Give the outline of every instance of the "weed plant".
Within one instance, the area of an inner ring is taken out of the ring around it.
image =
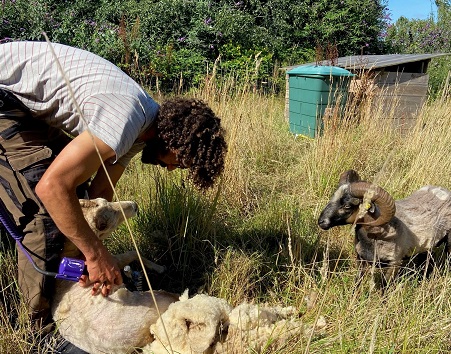
[[[306,329],[305,333],[279,353],[448,353],[451,349],[451,274],[446,261],[436,267],[428,278],[422,271],[405,272],[384,291],[373,287],[370,274],[358,287],[355,282],[356,270],[351,229],[346,226],[322,232],[316,224],[319,214],[336,187],[339,175],[347,169],[354,168],[365,179],[376,183],[400,199],[426,183],[451,188],[451,127],[449,123],[451,103],[446,92],[420,111],[416,126],[407,131],[399,128],[395,107],[387,107],[384,102],[369,98],[343,115],[333,114],[325,119],[323,134],[315,139],[291,135],[285,113],[285,96],[261,96],[250,87],[234,90],[233,77],[217,86],[212,76],[204,87],[188,93],[206,100],[221,118],[227,132],[228,152],[224,174],[216,187],[206,192],[197,191],[186,178],[185,170],[169,172],[158,167],[142,165],[137,157],[117,186],[119,198],[138,201],[140,212],[130,223],[136,243],[142,254],[167,267],[164,275],[149,274],[152,288],[181,292],[187,287],[191,294],[203,292],[224,298],[234,305],[247,301],[296,306]],[[30,330],[25,321],[12,322],[11,315],[23,318],[24,308],[15,280],[15,262],[10,253],[1,253],[1,273],[0,344],[2,353],[27,353],[31,347],[27,334]],[[126,227],[121,227],[107,243],[114,254],[134,247]],[[309,330],[319,320],[324,321],[322,326]]]

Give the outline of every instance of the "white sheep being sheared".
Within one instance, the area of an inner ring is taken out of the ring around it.
[[[336,226],[355,223],[355,248],[361,271],[369,263],[376,262],[382,266],[386,267],[386,279],[390,280],[396,275],[401,265],[412,256],[420,253],[429,252],[445,242],[447,254],[451,251],[450,233],[451,229],[451,191],[441,187],[433,186],[426,186],[416,191],[407,198],[395,201],[384,189],[367,182],[361,181],[357,172],[350,170],[343,173],[340,177],[338,188],[322,212],[318,220],[318,224],[322,229],[326,230]]]
[[[61,335],[76,346],[92,354],[108,353],[113,354],[127,354],[141,347],[143,353],[172,353],[185,354],[232,353],[245,353],[250,347],[255,353],[269,348],[276,349],[285,346],[291,338],[296,338],[302,334],[303,328],[292,307],[274,307],[243,304],[234,308],[222,299],[200,293],[189,299],[186,291],[182,296],[162,291],[154,291],[156,301],[162,317],[159,317],[150,292],[132,292],[123,287],[117,289],[107,297],[91,295],[91,288],[81,288],[78,284],[58,279],[52,307],[52,313]],[[132,202],[109,203],[101,198],[89,201],[80,200],[84,216],[99,238],[103,239],[113,231],[123,220],[120,204],[127,218],[136,214],[136,204]],[[136,259],[136,252],[130,252],[116,256],[121,267]],[[75,256],[78,251],[70,242],[65,248],[66,256]],[[162,272],[162,268],[144,259],[145,265]]]
[[[123,286],[115,289],[107,298],[100,295],[92,296],[90,287],[85,288],[76,283],[64,280],[57,280],[54,297],[52,301],[52,312],[53,318],[62,337],[69,341],[78,347],[92,354],[103,354],[128,353],[151,342],[153,339],[150,333],[150,325],[156,322],[158,318],[158,313],[150,292],[129,291]],[[99,198],[91,200],[80,200],[83,213],[88,223],[99,238],[104,239],[124,221],[120,207],[122,207],[127,218],[134,216],[138,210],[135,202],[108,202],[103,199]],[[161,291],[154,291],[155,296],[159,311],[164,312],[171,303],[178,300],[178,295]],[[115,256],[121,268],[138,258],[136,252],[132,251]],[[66,242],[63,256],[72,257],[79,256],[79,251],[70,243]],[[144,265],[161,273],[164,268],[144,259]]]
[[[293,339],[297,340],[303,333],[303,327],[294,307],[282,307],[250,304],[244,303],[234,308],[222,299],[201,294],[189,299],[181,297],[181,301],[171,304],[158,321],[150,329],[156,340],[143,349],[143,354],[165,354],[169,352],[184,354],[208,354],[212,353],[229,354],[235,354],[252,352],[257,353],[270,349],[275,351],[284,347]]]

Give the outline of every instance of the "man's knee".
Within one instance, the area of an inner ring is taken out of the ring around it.
[[[38,267],[43,270],[53,272],[57,271],[65,239],[50,217],[46,215],[37,215],[24,229],[23,245],[29,251],[29,255]],[[47,316],[50,312],[50,303],[54,291],[55,281],[54,277],[46,276],[37,271],[27,255],[20,251],[18,255],[19,279],[19,285],[27,301],[32,318],[37,318],[41,316]]]

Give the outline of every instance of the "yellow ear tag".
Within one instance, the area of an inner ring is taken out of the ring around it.
[[[371,204],[369,203],[365,203],[364,208],[366,209],[364,210],[369,210],[371,208]]]

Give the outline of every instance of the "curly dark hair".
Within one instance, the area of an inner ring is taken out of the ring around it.
[[[185,166],[189,168],[189,176],[197,188],[204,189],[212,187],[216,179],[224,170],[225,155],[227,150],[227,145],[224,138],[225,133],[220,124],[220,119],[201,99],[175,98],[165,101],[161,106],[155,121],[157,136],[146,144],[142,157],[142,162],[149,164],[151,151],[157,151],[161,154],[173,150],[181,167]]]

